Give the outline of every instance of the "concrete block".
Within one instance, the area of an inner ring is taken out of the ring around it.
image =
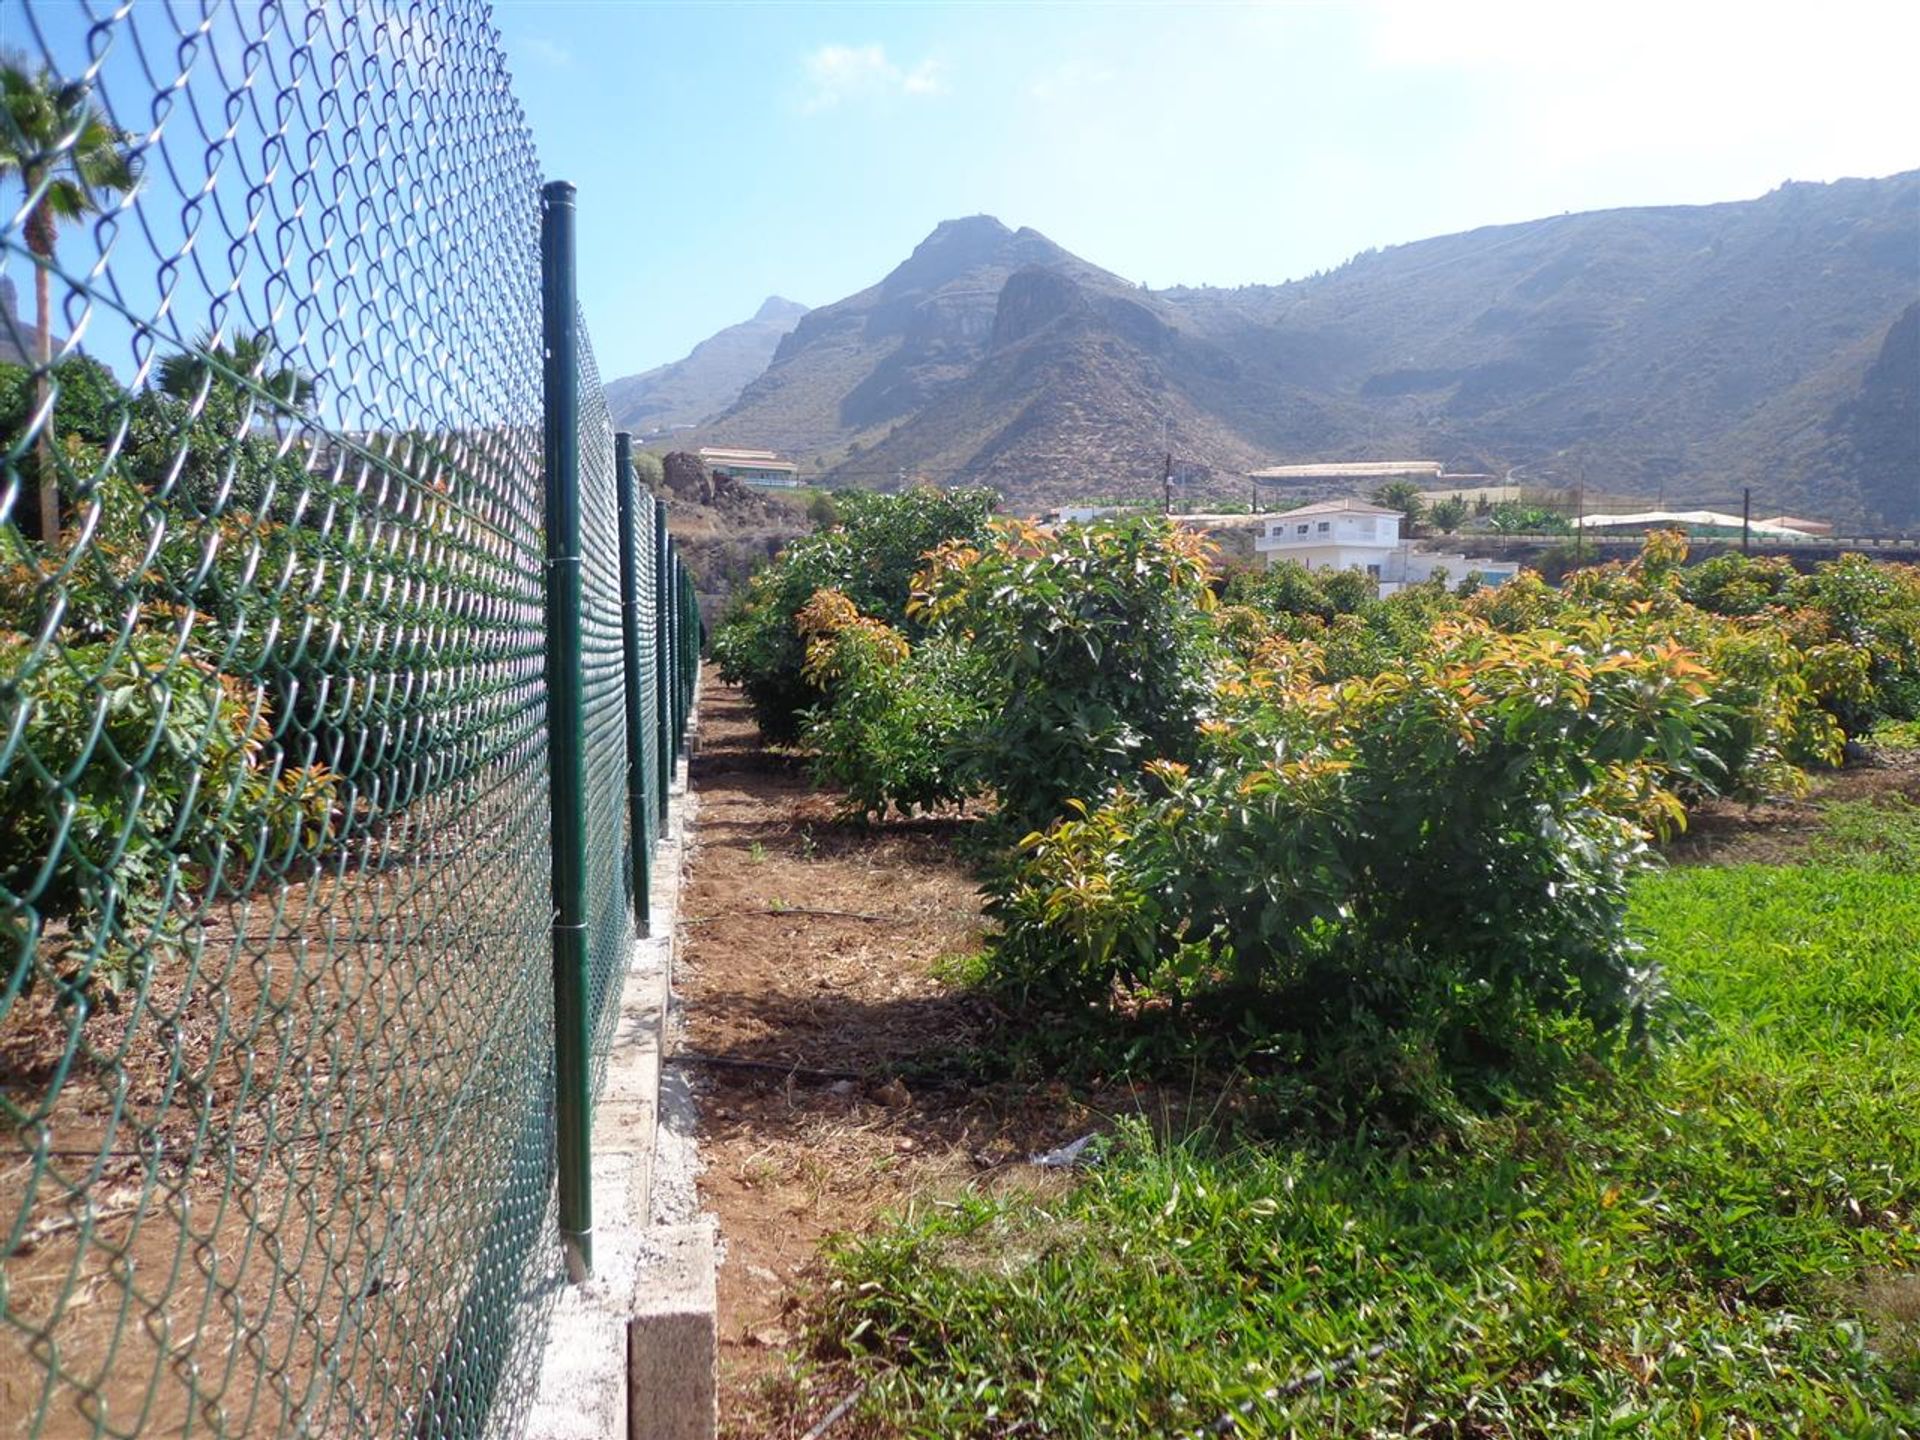
[[[718,1351],[714,1224],[710,1217],[681,1225],[657,1227],[648,1234],[643,1264],[638,1268],[628,1324],[628,1440],[711,1440],[717,1431],[717,1369]]]
[[[613,1440],[621,1435],[628,1405],[626,1377],[618,1363],[620,1317],[580,1296],[563,1293],[544,1354],[537,1402],[527,1422],[523,1440]],[[497,1414],[510,1407],[497,1407]]]

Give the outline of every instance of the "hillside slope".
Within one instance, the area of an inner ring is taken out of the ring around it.
[[[781,343],[765,373],[747,387],[735,404],[700,431],[700,443],[766,444],[803,457],[840,461],[849,451],[912,416],[948,388],[966,381],[989,347],[1001,287],[1016,270],[1035,265],[1121,289],[1126,283],[1073,256],[1034,230],[1012,231],[990,216],[977,216],[943,222],[877,285],[809,313]]]
[[[1907,307],[1874,347],[1858,385],[1836,387],[1844,396],[1814,425],[1805,425],[1776,443],[1781,472],[1794,476],[1810,500],[1825,494],[1859,493],[1865,513],[1891,528],[1920,529],[1920,300]]]
[[[766,300],[751,319],[723,329],[702,342],[680,360],[610,382],[605,388],[615,427],[646,435],[697,424],[725,409],[768,364],[781,340],[807,312],[807,307],[774,295]]]
[[[1919,517],[1920,429],[1912,421],[1920,352],[1905,316],[1920,298],[1920,171],[1882,179],[1787,185],[1752,202],[1591,212],[1478,230],[1370,252],[1327,274],[1283,285],[1145,292],[1038,235],[982,216],[942,224],[880,284],[811,313],[782,341],[769,366],[698,439],[781,447],[829,481],[889,486],[904,477],[992,481],[1017,505],[1156,492],[1165,449],[1204,476],[1200,491],[1240,496],[1244,469],[1274,462],[1424,456],[1465,471],[1527,466],[1534,476],[1683,499],[1724,501],[1751,484],[1758,504],[1831,515],[1847,524],[1900,525]]]
[[[1785,186],[1758,200],[1715,205],[1606,211],[1444,237],[1362,257],[1326,277],[1255,292],[1184,292],[1179,298],[1204,328],[1249,365],[1323,393],[1364,402],[1361,418],[1377,445],[1434,455],[1478,468],[1511,464],[1578,466],[1611,489],[1726,496],[1749,484],[1784,503],[1864,515],[1870,491],[1830,470],[1817,479],[1797,460],[1794,441],[1859,391],[1893,320],[1920,295],[1920,172],[1885,179]],[[1287,460],[1313,458],[1284,427],[1244,417],[1250,436]]]

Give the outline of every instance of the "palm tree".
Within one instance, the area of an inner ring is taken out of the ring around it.
[[[290,410],[306,410],[314,401],[317,385],[313,377],[293,367],[274,364],[281,354],[278,339],[269,328],[237,335],[230,344],[221,342],[214,332],[203,333],[188,352],[170,355],[160,362],[155,372],[155,388],[178,400],[193,401],[205,387],[223,392],[232,391],[237,405],[237,388],[223,371],[243,376],[261,387]]]
[[[92,100],[88,83],[63,81],[43,64],[36,72],[18,56],[0,56],[0,178],[19,176],[29,205],[21,227],[26,248],[36,259],[37,409],[46,412],[52,351],[50,282],[59,226],[101,211],[104,196],[130,193],[138,182],[139,160],[127,147],[131,137],[116,128]],[[58,480],[42,425],[39,446],[40,536],[50,543],[58,537]]]
[[[1427,518],[1432,527],[1444,534],[1452,535],[1468,519],[1469,507],[1461,496],[1457,495],[1435,502],[1428,509]]]
[[[1408,480],[1397,480],[1382,485],[1374,490],[1371,498],[1376,505],[1400,511],[1404,516],[1410,530],[1418,527],[1424,517],[1425,508],[1422,493],[1417,485]]]

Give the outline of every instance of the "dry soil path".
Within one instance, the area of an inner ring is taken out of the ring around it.
[[[980,939],[980,900],[973,877],[952,851],[960,819],[895,821],[871,827],[835,820],[835,798],[812,790],[800,759],[762,745],[740,692],[716,685],[706,690],[690,772],[700,816],[682,911],[686,934],[680,980],[686,1027],[672,1064],[695,1084],[700,1117],[703,1207],[717,1214],[726,1254],[719,1275],[723,1434],[738,1437],[797,1437],[833,1398],[791,1378],[801,1339],[793,1305],[810,1283],[820,1241],[928,1191],[950,1193],[1071,1135],[1087,1114],[1058,1086],[980,1089],[920,1079],[926,1058],[972,1044],[996,1019],[984,1002],[949,989],[937,978],[942,962],[975,949]]]

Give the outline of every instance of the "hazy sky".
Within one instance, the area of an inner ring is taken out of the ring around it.
[[[1571,210],[1754,197],[1783,181],[1884,174],[1920,165],[1920,112],[1910,68],[1920,49],[1920,5],[1908,3],[1494,3],[1056,4],[968,3],[657,5],[628,0],[502,0],[495,11],[548,174],[580,185],[581,290],[604,374],[613,377],[673,358],[775,292],[817,306],[877,280],[941,219],[983,211],[1039,230],[1095,263],[1151,284],[1275,282],[1331,266],[1365,247]]]

